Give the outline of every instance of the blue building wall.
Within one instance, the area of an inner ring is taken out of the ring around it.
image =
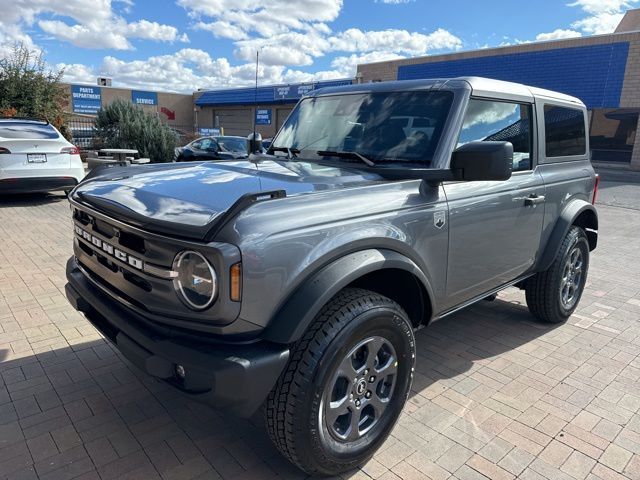
[[[463,76],[482,76],[507,81],[517,82],[561,92],[580,98],[589,108],[610,107],[619,107],[629,47],[629,42],[565,48],[446,61],[400,66],[398,70],[398,79],[403,80],[427,78],[441,78]]]
[[[352,83],[351,79],[344,80],[335,80],[284,85],[258,87],[257,92],[253,87],[207,91],[197,99],[195,103],[199,106],[216,105],[237,105],[268,104],[279,104],[295,102],[301,96],[295,93],[300,89],[306,91],[318,88],[347,85]],[[284,98],[279,91],[284,87],[290,87],[291,93]]]

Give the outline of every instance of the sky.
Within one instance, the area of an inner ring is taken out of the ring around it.
[[[190,93],[196,90],[245,86],[254,83],[256,51],[260,52],[259,82],[263,84],[286,83],[353,77],[358,63],[462,51],[528,42],[611,33],[627,9],[640,7],[640,0],[446,0],[49,0],[0,0],[0,58],[6,56],[14,43],[19,41],[42,53],[51,68],[64,68],[66,82],[95,84],[97,76],[112,77],[114,86]]]

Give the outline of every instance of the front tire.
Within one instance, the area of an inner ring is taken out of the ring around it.
[[[565,322],[576,309],[582,294],[586,281],[589,263],[589,246],[587,237],[583,229],[576,226],[572,226],[566,236],[554,261],[546,271],[538,273],[527,280],[525,289],[527,305],[531,313],[543,322],[555,324]]]
[[[265,414],[268,431],[274,443],[283,455],[305,472],[312,475],[336,475],[350,470],[367,461],[386,439],[397,420],[407,399],[413,375],[415,359],[415,342],[412,325],[403,309],[390,299],[366,290],[350,288],[342,291],[326,304],[292,350],[290,362],[267,399]]]

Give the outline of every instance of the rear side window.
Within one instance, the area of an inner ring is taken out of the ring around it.
[[[58,132],[49,124],[40,124],[27,122],[11,121],[4,122],[0,122],[0,137],[14,139],[32,139],[36,140],[45,139],[55,139],[59,138]]]
[[[502,141],[511,142],[514,148],[513,171],[522,171],[532,169],[531,154],[531,129],[532,107],[528,104],[524,104],[471,98],[469,103],[458,142],[458,146],[474,141]]]
[[[546,157],[559,157],[581,155],[586,154],[586,137],[584,116],[582,110],[572,108],[549,105],[544,105]]]

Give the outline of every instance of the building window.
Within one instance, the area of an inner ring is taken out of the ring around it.
[[[458,146],[474,141],[504,141],[511,142],[514,148],[513,171],[531,170],[532,166],[531,157],[531,115],[532,109],[531,105],[491,100],[484,100],[472,98],[469,103],[458,142]]]
[[[586,144],[585,123],[583,111],[579,109],[549,105],[544,105],[546,157],[559,157],[581,155],[586,154]]]

